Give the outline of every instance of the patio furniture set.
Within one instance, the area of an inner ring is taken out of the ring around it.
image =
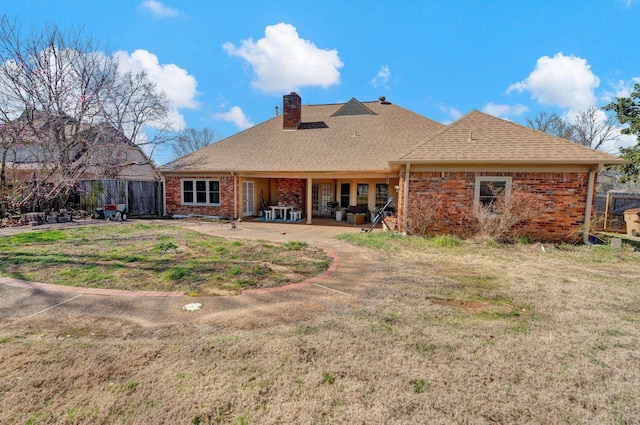
[[[268,210],[264,210],[265,220],[268,221],[280,220],[285,221],[298,221],[302,219],[302,210],[295,210],[293,206],[288,206],[274,205],[270,206]]]

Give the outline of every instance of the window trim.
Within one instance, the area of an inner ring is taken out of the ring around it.
[[[204,179],[184,178],[180,180],[181,196],[181,204],[191,206],[221,206],[221,183],[220,179]],[[207,202],[197,202],[197,182],[205,182],[206,194],[206,198]],[[184,184],[188,181],[192,182],[193,188],[191,192],[193,197],[193,202],[185,202],[185,195]],[[218,188],[217,193],[219,202],[213,203],[209,202],[212,193],[216,193],[216,191],[210,191],[210,182],[218,182]]]
[[[476,176],[475,181],[474,206],[478,207],[482,205],[480,201],[480,194],[481,184],[484,182],[505,182],[505,194],[510,194],[512,185],[512,177],[508,176]]]

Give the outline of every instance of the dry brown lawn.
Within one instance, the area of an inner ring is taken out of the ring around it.
[[[382,244],[390,250],[365,253],[379,260],[378,280],[366,283],[366,295],[347,300],[337,295],[310,319],[259,326],[210,322],[158,327],[141,327],[125,320],[101,320],[74,315],[53,323],[45,314],[26,320],[12,320],[0,326],[0,423],[7,424],[547,424],[640,424],[640,254],[628,248],[554,246],[528,245],[492,246],[464,243],[456,247],[435,247],[420,242],[406,243],[393,238]],[[291,293],[282,293],[282,297],[291,297],[291,310],[301,307]]]

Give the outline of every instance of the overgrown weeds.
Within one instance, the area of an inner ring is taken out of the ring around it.
[[[410,235],[426,236],[434,234],[448,215],[448,207],[446,204],[445,197],[439,193],[423,193],[415,197],[409,205],[407,211],[406,230]]]
[[[544,203],[538,195],[526,192],[516,187],[508,194],[501,191],[496,192],[494,201],[484,205],[479,205],[474,209],[473,214],[477,230],[474,238],[484,241],[491,240],[499,242],[515,242],[519,237],[526,236],[521,233],[529,221],[539,215],[544,209]]]
[[[62,230],[47,230],[22,233],[0,239],[0,273],[22,279],[74,286],[139,290],[183,291],[192,295],[202,295],[235,292],[244,288],[277,286],[297,282],[321,272],[329,266],[329,258],[325,252],[298,240],[281,244],[262,241],[238,241],[208,236],[175,227],[128,223],[122,226],[101,226]]]

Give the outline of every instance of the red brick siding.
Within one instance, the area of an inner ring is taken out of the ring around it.
[[[294,92],[291,92],[291,94],[283,96],[283,129],[297,129],[297,128],[301,121],[301,97]]]
[[[293,205],[297,206],[297,209],[305,210],[305,193],[306,179],[285,179],[277,179],[277,203],[284,205]]]
[[[217,216],[225,218],[234,218],[233,210],[234,206],[234,177],[229,175],[193,176],[186,175],[184,176],[167,176],[165,180],[166,186],[165,190],[166,206],[166,213],[169,215],[187,215],[191,214]],[[215,179],[220,181],[220,206],[208,206],[182,205],[182,199],[181,182],[185,179],[191,179],[195,180],[202,179]]]
[[[409,183],[409,203],[421,194],[436,193],[443,195],[447,206],[448,215],[437,228],[436,232],[464,234],[464,229],[459,228],[468,222],[469,215],[473,208],[476,176],[510,176],[512,180],[512,187],[542,196],[545,207],[538,217],[532,220],[524,230],[524,234],[534,239],[553,242],[575,241],[575,231],[583,225],[585,214],[585,205],[588,187],[588,173],[503,173],[477,172],[411,172]],[[404,216],[404,209],[402,203],[399,207],[399,224]],[[404,190],[404,174],[400,181],[401,200]]]

